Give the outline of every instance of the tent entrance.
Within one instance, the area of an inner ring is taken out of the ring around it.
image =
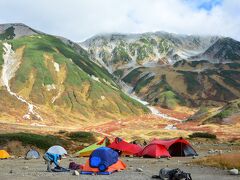
[[[171,156],[193,156],[197,155],[196,153],[191,146],[188,145],[180,142],[177,142],[170,146],[168,150]]]

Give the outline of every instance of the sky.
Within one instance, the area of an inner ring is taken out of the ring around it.
[[[219,35],[231,37],[240,41],[240,0],[0,0],[0,24],[7,23],[23,23],[33,28],[49,34],[59,35],[70,39],[74,41],[82,41],[94,35],[101,33],[138,33],[159,31],[163,31],[180,34]]]

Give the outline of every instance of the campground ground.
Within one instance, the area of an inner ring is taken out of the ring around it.
[[[27,180],[38,179],[57,179],[61,180],[72,179],[86,179],[99,180],[104,179],[133,180],[131,179],[142,180],[151,179],[151,175],[158,174],[159,169],[166,167],[173,168],[179,168],[183,170],[191,173],[194,180],[214,180],[218,179],[227,180],[236,180],[240,178],[240,176],[235,176],[229,175],[227,171],[218,169],[217,168],[203,167],[195,165],[191,165],[187,164],[193,159],[191,158],[186,158],[183,157],[179,158],[172,158],[171,160],[163,159],[124,158],[120,158],[127,164],[127,169],[121,172],[117,172],[113,174],[108,176],[104,175],[98,176],[87,175],[73,176],[72,173],[52,173],[46,172],[46,166],[42,159],[36,160],[26,160],[22,159],[8,160],[4,160],[0,161],[0,179],[9,180],[17,179],[18,180],[22,180],[29,179]],[[72,159],[73,158],[68,158],[63,160],[62,165],[66,167],[69,163],[72,160],[78,163],[84,163],[86,160],[86,158],[78,158]],[[136,172],[136,168],[142,168],[144,172]]]
[[[180,169],[191,173],[194,180],[235,180],[240,179],[240,175],[233,176],[228,174],[228,170],[204,166],[197,165],[192,162],[202,158],[206,156],[212,156],[208,152],[209,149],[217,150],[221,150],[222,154],[240,153],[240,147],[238,146],[226,144],[213,144],[212,142],[196,144],[196,142],[192,142],[195,148],[199,155],[195,160],[191,157],[174,157],[169,160],[165,158],[158,159],[150,158],[139,158],[121,157],[121,160],[127,165],[127,169],[123,171],[114,173],[114,174],[108,176],[104,175],[99,176],[87,175],[73,176],[71,172],[63,173],[52,173],[46,172],[46,166],[42,158],[35,160],[26,160],[21,158],[4,160],[0,160],[0,179],[7,180],[19,180],[52,179],[64,180],[69,179],[80,179],[101,180],[105,179],[130,180],[144,180],[151,179],[151,176],[157,174],[161,168],[169,167],[170,168],[180,168]],[[84,164],[87,158],[73,158],[69,157],[62,160],[61,165],[64,167],[68,167],[69,163],[73,161],[80,164]],[[144,172],[136,172],[136,168],[142,168]]]

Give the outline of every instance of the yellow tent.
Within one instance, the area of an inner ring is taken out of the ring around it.
[[[76,155],[78,155],[80,157],[89,157],[94,150],[100,147],[103,147],[108,145],[110,140],[106,137],[104,139],[99,142],[98,142],[87,147],[77,152]]]
[[[0,159],[5,159],[10,158],[10,155],[8,154],[9,153],[4,150],[0,150]]]

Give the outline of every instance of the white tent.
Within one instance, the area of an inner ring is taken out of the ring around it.
[[[40,156],[39,152],[33,149],[30,149],[26,154],[26,159],[39,159],[40,157]]]
[[[53,146],[49,148],[47,152],[49,153],[62,155],[67,154],[67,152],[63,147],[56,145],[57,146]]]

